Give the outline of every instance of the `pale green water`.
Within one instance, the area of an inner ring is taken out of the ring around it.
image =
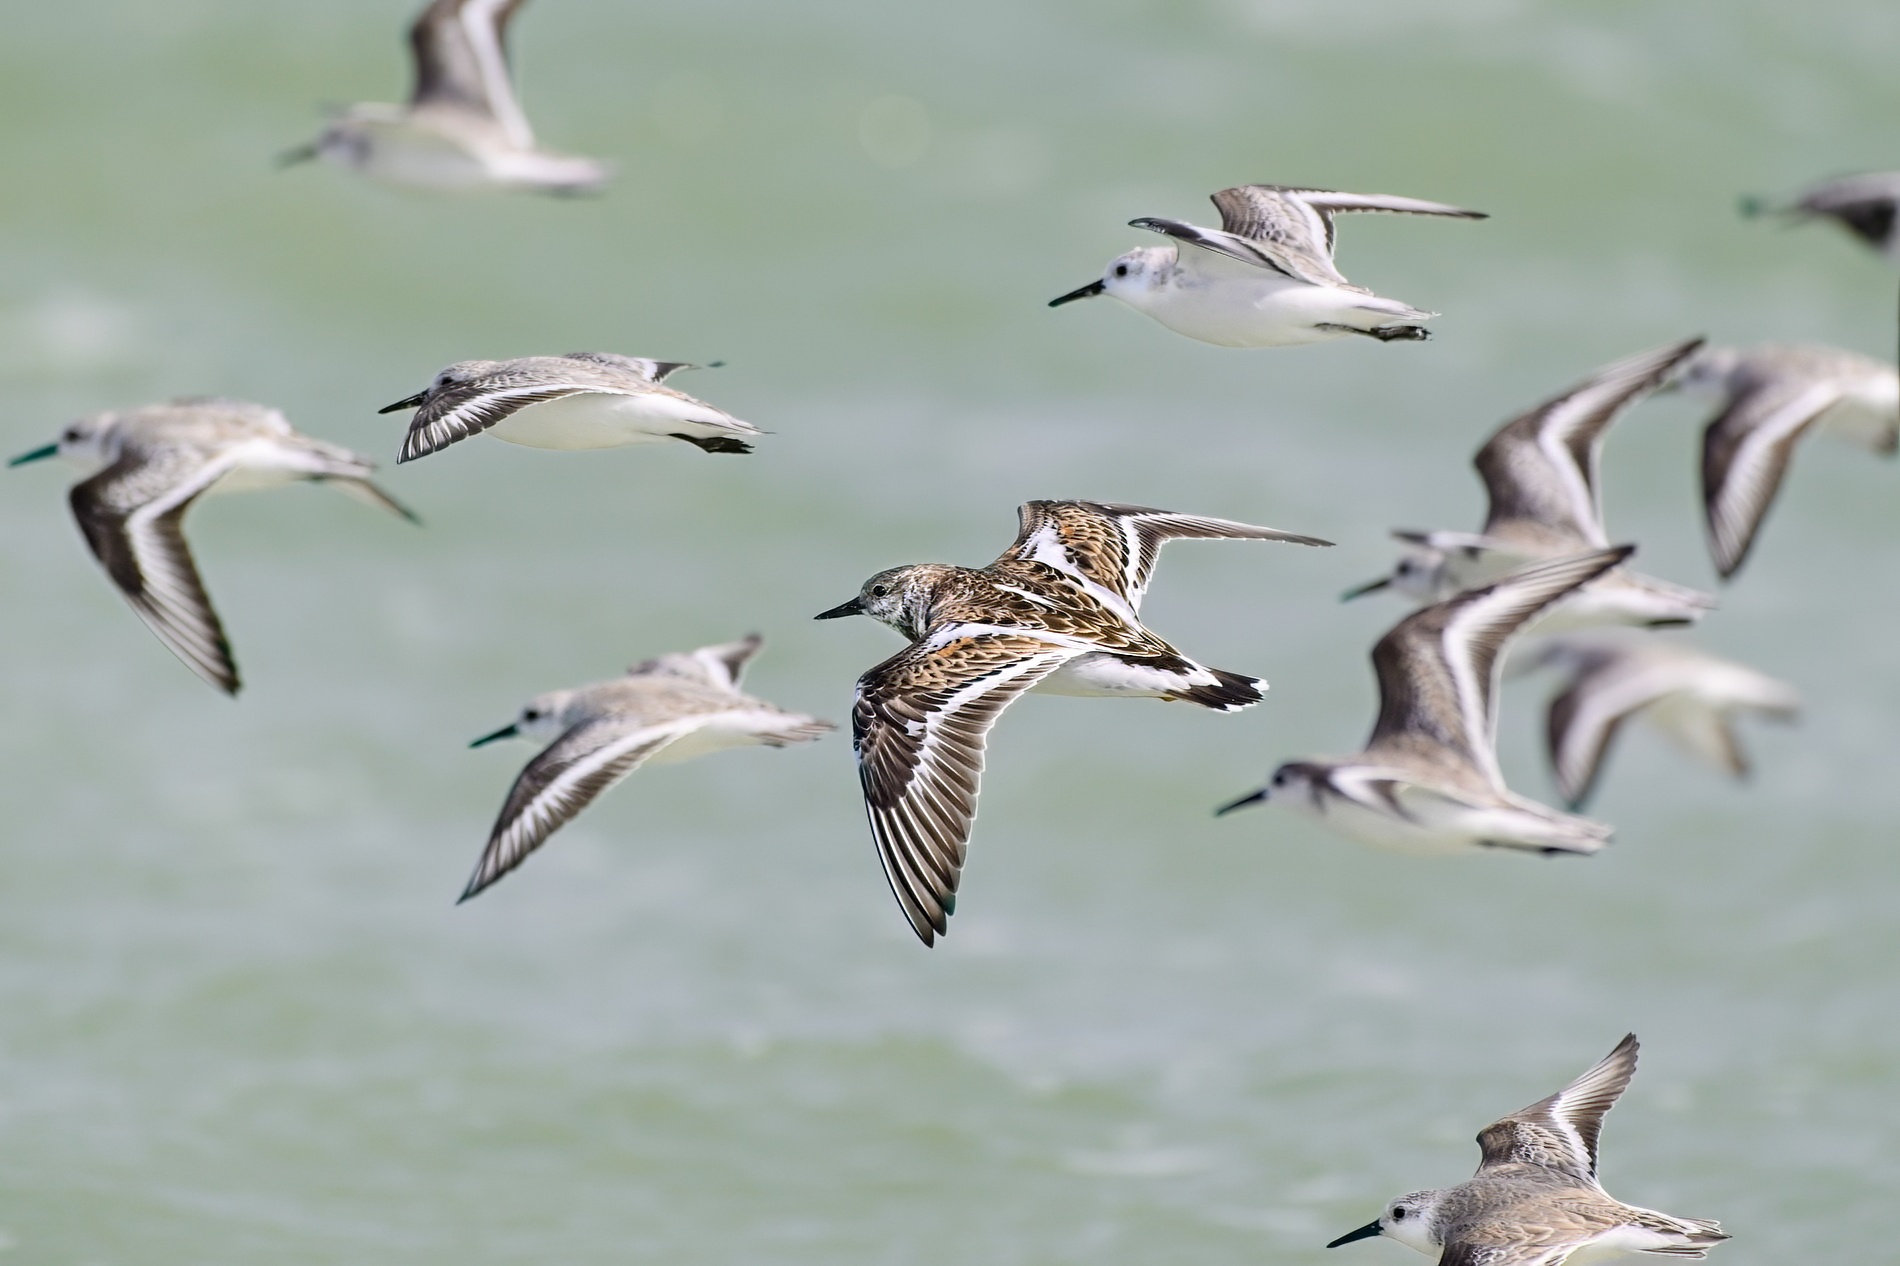
[[[72,413],[194,391],[260,398],[312,432],[393,458],[400,425],[373,414],[453,358],[593,348],[731,362],[690,386],[777,433],[750,459],[653,450],[570,456],[476,442],[389,474],[430,523],[422,532],[314,490],[210,503],[192,533],[250,685],[235,705],[195,681],[128,614],[77,541],[53,467],[8,472],[0,504],[6,881],[0,885],[0,1228],[21,1263],[1412,1262],[1396,1243],[1319,1248],[1401,1191],[1466,1175],[1479,1125],[1552,1089],[1636,1028],[1646,1064],[1606,1138],[1606,1180],[1624,1198],[1729,1225],[1724,1263],[1883,1260],[1900,1164],[1900,1011],[1896,989],[1894,468],[1816,442],[1705,641],[1801,685],[1807,722],[1753,736],[1761,775],[1741,790],[1632,735],[1597,806],[1621,841],[1594,861],[1424,863],[1362,851],[1284,815],[1208,816],[1280,758],[1356,745],[1373,709],[1365,650],[1399,608],[1332,598],[1386,565],[1388,525],[1475,527],[1480,507],[1467,453],[1498,420],[1604,360],[1692,333],[1891,346],[1891,276],[1841,239],[1738,222],[1733,197],[1900,159],[1892,128],[1900,12],[1884,1],[1548,4],[1495,0],[921,5],[539,1],[523,14],[517,48],[528,107],[549,144],[616,160],[623,177],[597,202],[415,200],[268,159],[313,130],[318,102],[398,95],[407,1],[82,3],[14,7],[0,51],[0,425],[12,453],[41,443]],[[640,774],[479,902],[451,907],[524,746],[463,750],[537,690],[597,678],[648,654],[763,630],[759,692],[843,720],[854,675],[896,645],[875,625],[810,623],[875,569],[908,560],[986,561],[1009,539],[1019,499],[1067,495],[1142,500],[1334,537],[1338,550],[1176,545],[1146,609],[1156,627],[1208,661],[1273,678],[1268,704],[1236,719],[1141,703],[1030,699],[1005,718],[952,936],[933,953],[914,944],[884,889],[861,818],[846,740]],[[1444,314],[1435,343],[1242,354],[1194,345],[1111,303],[1043,308],[1145,235],[1120,226],[1136,214],[1207,218],[1207,191],[1242,180],[1306,181],[1448,199],[1494,212],[1486,224],[1356,219],[1342,233],[1348,275]],[[1610,446],[1610,521],[1658,575],[1707,584],[1691,490],[1696,408],[1676,401],[1637,413]],[[1531,739],[1542,688],[1515,689],[1505,759],[1526,792],[1548,791]]]

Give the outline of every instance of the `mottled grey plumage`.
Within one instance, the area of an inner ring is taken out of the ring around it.
[[[1389,631],[1374,648],[1372,658],[1380,689],[1380,711],[1364,751],[1345,759],[1309,759],[1283,763],[1264,787],[1221,808],[1222,813],[1264,801],[1280,802],[1362,842],[1399,851],[1438,855],[1485,849],[1511,849],[1547,854],[1597,852],[1613,833],[1607,825],[1557,812],[1509,791],[1496,761],[1496,697],[1503,653],[1509,643],[1538,613],[1629,557],[1628,546],[1543,563],[1415,612]]]
[[[1707,347],[1684,366],[1678,381],[1684,389],[1706,393],[1722,400],[1722,408],[1704,429],[1701,469],[1707,538],[1713,562],[1722,578],[1729,579],[1744,565],[1790,465],[1796,444],[1817,427],[1887,457],[1900,451],[1900,376],[1892,366],[1840,348],[1807,345],[1765,344],[1747,348]]]
[[[1438,602],[1460,590],[1488,582],[1535,561],[1564,557],[1608,546],[1599,485],[1600,452],[1607,430],[1633,405],[1656,389],[1703,344],[1699,337],[1621,360],[1594,371],[1589,377],[1503,425],[1479,450],[1473,461],[1488,493],[1488,511],[1480,533],[1395,531],[1411,548],[1389,576],[1349,592],[1348,598],[1391,587],[1421,602]],[[1545,629],[1603,624],[1681,624],[1695,621],[1716,603],[1712,596],[1618,568],[1551,609],[1541,624]]]
[[[501,738],[524,736],[551,740],[516,778],[461,900],[466,901],[516,867],[558,829],[605,791],[645,763],[674,763],[730,747],[759,744],[777,747],[816,739],[835,728],[830,722],[784,710],[737,690],[744,667],[763,643],[756,634],[740,641],[662,656],[636,665],[620,678],[538,696],[526,705],[516,722],[476,741],[476,746]]]
[[[226,635],[205,590],[182,532],[182,517],[201,495],[262,488],[298,481],[330,482],[342,491],[415,521],[412,514],[368,479],[375,464],[351,451],[297,433],[278,410],[249,402],[212,398],[190,398],[95,415],[70,423],[57,442],[15,460],[14,464],[57,454],[98,472],[73,487],[69,503],[88,544],[131,606],[153,632],[201,678],[232,695],[241,685]]]
[[[1570,1259],[1636,1252],[1701,1259],[1709,1247],[1729,1239],[1716,1222],[1681,1218],[1617,1201],[1604,1191],[1597,1177],[1598,1140],[1603,1118],[1629,1084],[1636,1067],[1639,1043],[1631,1033],[1607,1057],[1563,1089],[1486,1127],[1478,1136],[1483,1161],[1473,1179],[1452,1188],[1414,1192],[1393,1201],[1379,1219],[1331,1242],[1328,1248],[1382,1234],[1437,1258],[1440,1266],[1558,1266]]]
[[[541,150],[514,94],[506,51],[506,29],[524,0],[433,0],[416,19],[409,32],[415,75],[412,95],[405,107],[368,102],[351,106],[334,117],[316,141],[283,155],[285,164],[321,158],[392,184],[440,190],[515,188],[567,194],[596,191],[608,181],[609,171],[595,160]]]
[[[455,362],[439,372],[427,389],[380,409],[383,414],[415,408],[398,460],[404,463],[485,431],[515,444],[554,449],[590,449],[679,440],[709,452],[750,453],[749,439],[764,434],[756,427],[663,383],[669,375],[701,366],[596,352],[578,352],[563,355]]]

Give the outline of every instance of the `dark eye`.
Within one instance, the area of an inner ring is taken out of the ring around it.
[[[1128,272],[1128,266],[1125,264],[1117,264],[1114,269],[1114,275],[1118,277],[1125,277]]]
[[[70,442],[78,442],[81,437],[80,429],[76,428],[70,428],[64,433],[63,440]]]
[[[539,719],[542,714],[541,710],[534,708],[529,708],[524,711],[524,720],[533,721]]]
[[[1394,1221],[1403,1220],[1407,1215],[1407,1210],[1403,1207],[1398,1207],[1393,1210],[1391,1215]]]
[[[871,587],[870,593],[874,597],[880,597],[887,596],[889,589],[888,585],[879,584]]]

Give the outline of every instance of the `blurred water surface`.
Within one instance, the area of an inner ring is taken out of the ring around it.
[[[1892,278],[1838,235],[1740,222],[1733,198],[1896,160],[1890,3],[1205,0],[1176,4],[538,0],[515,32],[522,94],[547,144],[614,160],[620,181],[600,200],[419,199],[269,160],[316,128],[320,103],[400,96],[409,0],[79,2],[15,7],[0,58],[0,434],[25,451],[78,412],[204,391],[268,400],[310,432],[392,459],[401,423],[374,414],[453,359],[593,348],[730,363],[688,386],[776,433],[744,460],[668,450],[565,455],[474,442],[387,475],[428,521],[420,531],[315,489],[208,503],[192,534],[249,684],[235,705],[196,682],[126,611],[77,540],[52,466],[7,472],[0,508],[6,878],[0,905],[0,1247],[45,1263],[1310,1262],[1397,1192],[1466,1175],[1477,1126],[1556,1087],[1636,1028],[1645,1069],[1608,1129],[1605,1178],[1624,1198],[1729,1224],[1726,1264],[1879,1257],[1900,1172],[1900,1007],[1895,1006],[1896,471],[1849,448],[1814,442],[1705,642],[1798,683],[1810,705],[1800,728],[1751,734],[1760,774],[1740,789],[1631,733],[1596,806],[1622,833],[1596,860],[1423,862],[1365,852],[1279,813],[1210,817],[1279,758],[1354,747],[1374,708],[1365,650],[1399,608],[1333,598],[1388,563],[1388,526],[1476,527],[1481,505],[1467,455],[1498,421],[1605,360],[1690,334],[1892,348]],[[897,644],[870,622],[810,623],[884,565],[993,557],[1028,496],[1117,497],[1331,536],[1337,550],[1177,544],[1146,607],[1154,627],[1210,662],[1271,677],[1269,702],[1238,718],[1149,704],[1030,698],[999,727],[960,915],[935,952],[911,942],[873,861],[846,739],[640,773],[479,902],[451,905],[525,746],[463,749],[539,690],[603,677],[648,654],[764,631],[758,692],[843,721],[854,676]],[[1043,307],[1146,236],[1121,226],[1136,214],[1206,219],[1208,191],[1254,179],[1445,198],[1494,213],[1483,225],[1361,217],[1341,233],[1348,276],[1444,314],[1434,343],[1241,353],[1192,344],[1112,303]],[[1609,448],[1609,522],[1656,575],[1709,584],[1692,496],[1697,406],[1668,400],[1629,418]],[[1508,698],[1506,766],[1527,793],[1549,793],[1534,745],[1541,685]]]

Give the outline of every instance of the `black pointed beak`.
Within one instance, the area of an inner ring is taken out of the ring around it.
[[[386,414],[403,410],[417,408],[424,402],[429,393],[425,390],[386,406],[378,410],[378,414]]]
[[[1386,589],[1393,584],[1391,577],[1386,576],[1348,590],[1341,595],[1340,602],[1346,602],[1351,601],[1368,594]]]
[[[1077,300],[1096,296],[1105,293],[1105,284],[1102,280],[1098,279],[1086,285],[1050,301],[1048,305],[1053,308]]]
[[[821,620],[832,619],[864,614],[865,610],[861,596],[850,600],[815,616],[814,619]]]
[[[7,463],[9,467],[17,467],[28,463],[53,457],[57,455],[59,447],[57,443],[52,443],[13,458]]]
[[[314,160],[319,157],[319,147],[314,141],[282,151],[276,156],[275,165],[280,170]]]
[[[1374,1237],[1382,1234],[1382,1226],[1380,1220],[1375,1220],[1340,1237],[1328,1243],[1326,1247],[1333,1248],[1362,1239]]]
[[[470,748],[476,748],[495,741],[516,737],[519,733],[518,726],[511,724],[475,740],[469,744]]]
[[[1258,790],[1222,806],[1215,811],[1215,816],[1223,816],[1231,812],[1257,804],[1264,803],[1269,799],[1269,790],[1265,786]]]

